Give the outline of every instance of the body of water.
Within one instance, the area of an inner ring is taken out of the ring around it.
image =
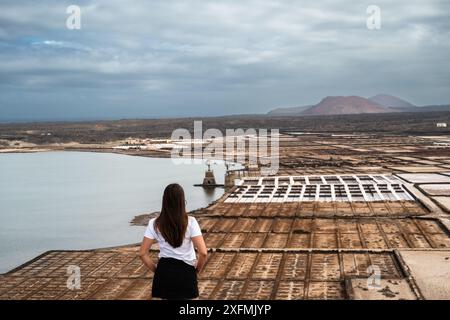
[[[187,164],[175,165],[170,159],[148,158],[105,153],[73,152],[45,152],[43,153],[9,154],[0,154],[0,273],[5,272],[48,250],[67,249],[87,249],[122,245],[142,241],[144,227],[130,226],[129,222],[136,215],[160,210],[162,196],[165,186],[170,183],[180,183],[185,190],[188,210],[204,207],[221,196],[225,190],[219,187],[210,192],[192,185],[202,182],[206,164]],[[218,183],[223,183],[225,166],[217,162],[212,166]]]

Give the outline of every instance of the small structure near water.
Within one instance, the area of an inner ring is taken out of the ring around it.
[[[209,185],[213,186],[216,185],[216,182],[213,171],[211,169],[209,161],[207,164],[208,165],[208,169],[205,173],[205,176],[203,180],[203,185],[205,186],[209,186]]]
[[[215,178],[213,170],[211,170],[211,165],[209,161],[207,163],[208,168],[205,172],[205,175],[202,184],[197,184],[193,186],[200,186],[205,188],[209,188],[222,187],[225,185],[221,184],[217,184]]]

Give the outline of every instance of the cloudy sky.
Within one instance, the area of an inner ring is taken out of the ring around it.
[[[359,95],[367,97],[379,93],[393,94],[419,105],[450,103],[450,1],[444,0],[359,0],[292,1],[288,0],[182,0],[121,1],[1,0],[0,5],[0,120],[98,119],[253,113],[263,113],[276,107],[315,104],[328,95]],[[378,5],[381,9],[381,30],[369,30],[366,26],[368,5]],[[78,5],[81,9],[81,30],[71,30],[66,27],[68,5]]]

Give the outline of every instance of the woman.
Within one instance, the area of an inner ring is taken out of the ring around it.
[[[155,273],[153,278],[152,295],[154,297],[165,299],[193,299],[198,297],[197,273],[201,272],[207,259],[207,249],[198,223],[195,218],[187,215],[185,208],[186,203],[183,188],[177,184],[171,184],[166,187],[164,192],[161,212],[158,217],[150,220],[143,239],[140,250],[140,256],[145,265]],[[150,257],[149,250],[156,241],[160,249],[158,262],[156,266]],[[194,247],[197,249],[198,255],[197,261]]]

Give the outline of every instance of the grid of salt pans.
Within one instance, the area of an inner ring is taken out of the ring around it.
[[[290,202],[333,201],[347,201],[351,202],[358,201],[414,201],[414,199],[407,191],[400,180],[393,176],[379,175],[320,175],[318,176],[287,176],[265,177],[248,177],[243,179],[238,186],[227,198],[224,202],[233,203]]]

